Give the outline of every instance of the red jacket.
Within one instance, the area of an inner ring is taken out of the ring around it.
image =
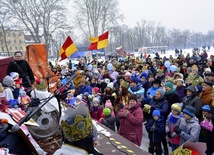
[[[141,144],[143,133],[143,119],[144,119],[142,110],[140,106],[140,103],[138,103],[135,105],[130,109],[128,109],[128,105],[125,105],[123,109],[121,109],[118,113],[118,115],[120,119],[120,127],[118,131],[119,134],[137,145],[140,146]],[[129,111],[125,117],[124,114],[127,109]]]
[[[93,105],[90,109],[90,114],[93,119],[97,121],[98,121],[102,118],[103,108],[99,106],[100,107],[94,108],[93,109]]]

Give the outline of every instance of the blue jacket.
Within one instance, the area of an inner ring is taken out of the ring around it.
[[[170,108],[168,103],[166,99],[164,97],[160,99],[156,99],[154,95],[152,102],[151,100],[150,104],[151,106],[155,108],[153,109],[157,109],[161,111],[160,112],[164,119],[166,121],[168,114],[169,108]]]
[[[147,121],[146,125],[146,129],[148,133],[148,135],[150,142],[161,142],[163,136],[161,135],[165,134],[165,122],[163,118],[164,117],[158,117],[160,118],[156,121],[152,118]],[[154,131],[150,131],[150,130],[153,125],[154,125],[156,129]]]
[[[92,94],[92,87],[90,86],[79,86],[78,89],[78,94],[85,94],[83,93],[88,92],[91,96]]]
[[[149,88],[145,95],[144,102],[148,104],[149,102],[150,104],[151,100],[148,96],[151,95],[153,97],[154,97],[157,90],[160,89],[161,89],[161,87],[155,88],[153,86]]]

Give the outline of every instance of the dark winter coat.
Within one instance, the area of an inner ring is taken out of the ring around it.
[[[200,98],[197,96],[195,95],[197,94],[193,94],[193,95],[188,97],[186,96],[184,97],[182,103],[183,101],[183,105],[182,109],[184,109],[185,106],[190,105],[188,106],[193,106],[196,110],[196,115],[199,119],[201,116],[202,102]]]
[[[140,103],[137,103],[137,104],[129,109],[128,106],[129,105],[125,105],[123,109],[121,109],[118,113],[118,115],[120,119],[120,126],[118,132],[120,135],[126,138],[137,145],[140,146],[141,144],[143,133],[143,119],[144,119],[142,110],[140,106]],[[124,114],[127,109],[129,111],[125,117]]]
[[[107,127],[114,131],[115,131],[115,124],[116,118],[111,115],[107,116],[105,116],[102,122],[102,124],[103,124]]]
[[[154,95],[153,99],[150,104],[153,108],[153,110],[157,109],[160,110],[162,117],[163,115],[164,120],[166,120],[168,115],[168,112],[170,108],[168,103],[166,99],[164,97],[160,99],[156,99]],[[152,112],[153,111],[149,112],[152,113]]]
[[[178,95],[180,99],[181,102],[185,96],[185,86],[179,86],[181,87],[176,87],[176,90],[175,88],[177,95],[178,93]]]
[[[171,94],[166,94],[166,100],[168,101],[169,107],[171,107],[172,104],[176,103],[180,103],[180,99],[177,93],[175,92]],[[170,113],[171,109],[172,108],[169,108],[168,114],[167,115]]]
[[[163,118],[164,117],[161,117],[156,121],[152,118],[147,121],[146,125],[146,129],[148,133],[148,135],[150,142],[161,142],[163,136],[162,136],[165,132],[165,122]],[[153,125],[154,125],[156,129],[154,131],[150,131],[150,130]]]
[[[25,87],[29,87],[31,86],[27,83],[29,82],[27,81],[25,76],[28,76],[32,84],[33,82],[34,84],[35,80],[34,75],[31,68],[30,67],[27,61],[25,60],[21,60],[19,61],[13,61],[9,63],[7,70],[7,75],[10,75],[11,72],[15,72],[19,73],[19,77],[22,78],[22,85]],[[19,68],[17,65],[19,65],[21,69],[21,71]]]

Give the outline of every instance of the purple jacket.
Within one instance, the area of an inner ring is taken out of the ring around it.
[[[120,127],[118,131],[119,134],[137,145],[140,146],[141,144],[143,132],[142,133],[143,123],[143,114],[142,110],[140,106],[140,103],[138,103],[135,105],[130,109],[128,109],[128,105],[125,105],[123,109],[121,109],[118,113],[118,115],[120,119]],[[125,111],[129,110],[127,111],[129,111],[125,117],[124,115]]]
[[[180,99],[181,102],[185,96],[184,90],[185,92],[185,86],[180,86],[182,87],[176,87],[176,91]]]

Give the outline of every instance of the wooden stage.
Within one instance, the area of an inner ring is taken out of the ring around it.
[[[97,140],[98,143],[97,144],[96,149],[101,153],[105,155],[143,155],[149,155],[151,154],[143,150],[137,146],[133,143],[121,136],[117,133],[109,129],[103,125],[97,122],[95,123],[94,121],[94,123],[97,128],[99,134],[99,138]]]

